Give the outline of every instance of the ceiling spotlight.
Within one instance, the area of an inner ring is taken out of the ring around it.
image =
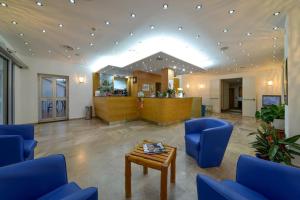
[[[30,44],[28,42],[24,42],[25,46],[26,45]]]
[[[105,21],[106,26],[107,25],[110,25],[110,22],[109,21]]]
[[[75,0],[69,0],[70,3],[75,4]]]
[[[202,8],[202,4],[198,4],[197,6],[196,4],[196,9],[199,10]]]
[[[118,45],[120,43],[117,41],[116,40],[115,45]]]
[[[221,44],[221,42],[218,42],[217,45],[220,46]]]
[[[251,36],[253,34],[249,32],[248,31],[247,36]]]
[[[277,40],[277,37],[273,37],[274,40]]]
[[[90,34],[93,38],[95,35],[94,33],[90,33]]]
[[[131,18],[135,18],[136,17],[135,13],[131,13]]]
[[[278,30],[280,28],[276,26],[272,28],[274,29],[272,30]]]
[[[278,16],[280,13],[281,12],[277,12],[273,13],[274,16]]]
[[[130,32],[130,36],[133,36],[134,35],[133,32]]]
[[[32,50],[33,49],[29,49],[27,50],[31,52]]]
[[[44,29],[41,31],[44,33],[47,31]]]
[[[228,29],[224,29],[223,32],[226,33],[228,32]]]
[[[50,50],[48,50],[48,53],[52,53],[52,51]]]
[[[91,43],[90,42],[90,46],[93,46],[95,44]]]
[[[156,27],[154,25],[150,25],[150,29],[152,30]]]
[[[36,1],[36,4],[39,6],[43,6],[43,5],[41,1]]]
[[[176,69],[176,66],[174,66],[173,69]]]
[[[80,47],[75,48],[78,50],[80,50]]]
[[[163,9],[166,9],[164,10],[168,9],[168,4],[163,4]]]
[[[13,21],[10,22],[15,25],[17,24],[17,22],[13,20]]]
[[[228,13],[230,14],[234,14],[235,10],[233,9],[231,10],[229,10]]]
[[[7,3],[1,2],[1,6],[3,7],[7,7],[9,5],[5,4]]]
[[[243,43],[241,42],[239,42],[239,46],[242,46]]]
[[[20,33],[19,36],[23,37],[25,35],[22,33]]]
[[[184,28],[181,26],[179,26],[178,29],[180,31]]]
[[[63,24],[61,24],[57,25],[61,28],[63,27]]]

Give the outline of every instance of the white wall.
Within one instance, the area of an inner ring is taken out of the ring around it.
[[[282,67],[275,67],[273,68],[269,68],[259,69],[252,71],[240,73],[236,73],[223,75],[213,74],[214,75],[208,74],[204,74],[196,75],[198,74],[190,75],[186,75],[182,76],[182,86],[187,97],[188,96],[202,96],[203,100],[203,104],[210,104],[209,96],[210,92],[210,80],[217,79],[245,78],[245,77],[252,76],[256,77],[256,86],[255,84],[256,89],[257,109],[260,109],[262,106],[262,95],[281,95],[282,90],[282,86],[281,82],[282,78]],[[269,80],[273,80],[273,86],[268,86],[267,83]],[[189,84],[190,88],[186,88],[187,84]],[[204,86],[204,88],[200,88],[200,85]]]
[[[86,105],[92,105],[92,73],[87,66],[78,65],[70,63],[64,63],[56,61],[52,59],[41,59],[34,57],[19,57],[23,62],[29,66],[29,69],[22,69],[16,68],[15,73],[15,124],[28,123],[34,123],[38,122],[38,73],[60,75],[69,76],[69,119],[84,117],[84,109]],[[87,83],[79,83],[78,79],[79,75],[85,77]]]

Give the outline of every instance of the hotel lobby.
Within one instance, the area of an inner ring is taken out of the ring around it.
[[[221,0],[200,1],[160,0],[156,1],[136,0],[22,0],[18,1],[0,0],[0,199],[7,200],[63,199],[68,200],[126,200],[184,200],[188,199],[209,200],[300,200],[300,129],[298,125],[300,118],[300,94],[298,90],[300,86],[300,0],[267,0],[263,1]]]

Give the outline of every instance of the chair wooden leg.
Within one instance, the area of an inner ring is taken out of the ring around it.
[[[125,157],[125,192],[126,198],[127,198],[131,197],[132,193],[131,195],[131,162],[129,160],[127,154]]]
[[[176,179],[176,157],[174,157],[171,163],[171,172],[170,181],[171,183],[175,183]]]
[[[146,175],[148,174],[148,168],[144,166],[143,167],[143,174]]]
[[[167,186],[168,170],[168,166],[163,166],[161,170],[161,187],[160,196],[160,200],[167,200]]]

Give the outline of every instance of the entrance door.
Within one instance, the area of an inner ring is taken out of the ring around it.
[[[39,77],[39,122],[44,122],[64,120],[68,119],[68,85],[69,81],[67,76],[46,75],[40,74]]]
[[[232,88],[229,88],[229,108],[234,108],[235,107],[234,104],[234,90],[236,89]]]
[[[253,117],[255,116],[256,108],[256,81],[255,77],[246,77],[244,78],[243,79],[243,97],[242,110],[243,116],[248,116]]]
[[[210,100],[212,107],[212,111],[216,113],[220,113],[221,111],[221,104],[220,97],[221,93],[220,84],[221,80],[220,79],[210,80]]]

